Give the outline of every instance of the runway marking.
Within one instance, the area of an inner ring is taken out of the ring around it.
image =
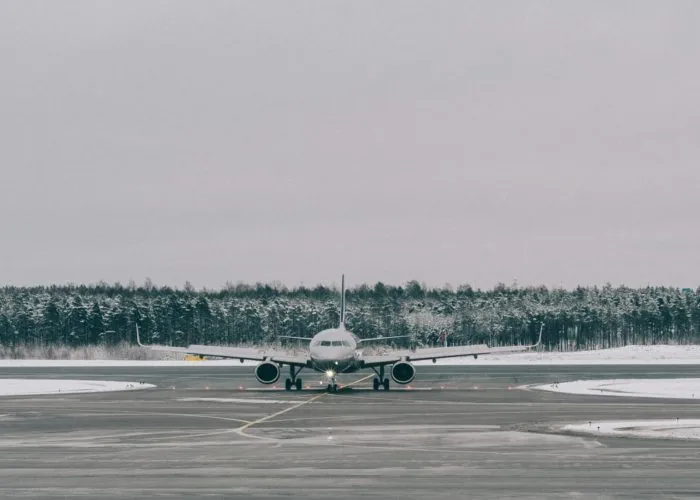
[[[138,411],[109,411],[89,410],[91,411],[68,414],[71,416],[77,417],[96,416],[114,416],[115,414],[124,415],[143,415],[160,416],[183,417],[201,418],[205,419],[229,421],[240,423],[249,423],[248,420],[230,417],[226,417],[210,415],[183,413],[160,412]]]
[[[269,420],[303,406],[329,394],[324,392],[283,410],[248,423],[234,430],[238,434],[242,436],[262,440],[278,442],[277,439],[267,437],[252,435],[245,432],[249,428]],[[373,374],[367,376],[345,385],[344,387],[348,387],[364,381],[374,376]]]
[[[58,441],[35,440],[18,442],[0,441],[0,446],[4,447],[41,448],[56,447],[63,448],[67,447],[89,449],[95,448],[99,449],[112,448],[140,449],[159,448],[188,448],[212,446],[248,446],[252,442],[243,440],[225,441],[218,440],[214,441],[199,441],[191,443],[156,442],[140,443],[69,443]],[[473,455],[477,449],[480,455],[494,455],[499,456],[503,454],[502,450],[490,450],[482,448],[436,448],[407,446],[384,444],[361,444],[344,442],[340,443],[330,440],[324,441],[320,440],[308,443],[298,440],[291,443],[318,446],[380,450],[424,452],[431,452],[443,454],[468,454]],[[272,438],[265,438],[259,437],[258,439],[271,441],[281,447],[280,440]],[[8,462],[13,463],[14,459],[8,459],[0,458],[0,462]],[[566,435],[543,432],[542,434],[567,436]],[[583,436],[572,436],[572,438],[583,439]],[[186,435],[182,438],[189,438],[191,435]],[[593,441],[592,446],[599,447]],[[513,433],[522,431],[509,431]]]
[[[275,420],[275,423],[297,422],[304,421],[314,421],[331,420],[338,421],[338,415],[332,415],[330,416],[317,416],[301,417]],[[412,416],[438,417],[463,416],[465,412],[447,412],[437,413],[433,412],[407,413],[401,412],[401,417]],[[371,415],[362,414],[360,415],[353,415],[343,416],[343,419],[348,422],[359,420],[385,420],[386,416],[381,414]],[[510,411],[494,412],[488,414],[512,414],[511,410]],[[485,427],[488,425],[480,425],[474,424],[475,427]],[[445,427],[441,424],[435,424],[435,425]],[[496,425],[492,427],[500,427],[500,425]],[[351,423],[345,426],[352,426]]]
[[[367,376],[352,382],[344,385],[343,387],[349,387],[364,381],[374,376],[374,374],[371,374]]]
[[[294,403],[294,400],[276,400],[268,399],[246,398],[197,398],[191,397],[189,398],[178,398],[177,401],[190,402],[209,402],[232,403],[238,403],[281,404],[289,404]]]

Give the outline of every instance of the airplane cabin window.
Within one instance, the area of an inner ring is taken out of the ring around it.
[[[332,345],[335,346],[341,346],[343,345],[342,341],[332,341]]]
[[[321,346],[331,346],[331,341],[321,341]]]

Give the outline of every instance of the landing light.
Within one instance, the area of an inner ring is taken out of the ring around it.
[[[335,374],[336,373],[332,370],[327,370],[325,373],[328,378],[333,377]]]

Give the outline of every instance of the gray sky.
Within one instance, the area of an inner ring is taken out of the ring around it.
[[[698,286],[700,275],[700,1],[320,1],[312,2],[54,1],[2,0],[0,4],[0,229],[0,283],[20,285],[152,279],[156,285],[221,287],[226,281],[280,281],[288,285],[338,282],[344,271],[350,284],[418,280],[432,286],[466,283],[489,289],[498,282],[553,285],[604,284]]]

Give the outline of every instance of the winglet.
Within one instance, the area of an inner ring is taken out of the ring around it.
[[[341,278],[341,288],[340,311],[340,323],[339,328],[344,329],[345,321],[345,292],[344,277],[344,273]]]
[[[136,324],[136,334],[137,344],[142,347],[147,347],[140,342],[140,336],[138,324]]]
[[[531,346],[531,348],[535,348],[540,346],[541,345],[543,330],[545,324],[542,321],[541,326],[539,333],[539,336],[537,342]]]

